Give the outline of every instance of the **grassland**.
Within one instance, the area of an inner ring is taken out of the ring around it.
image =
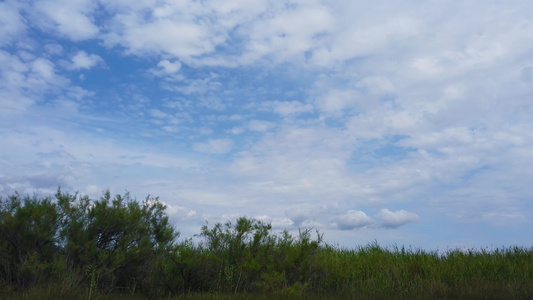
[[[14,195],[0,201],[0,299],[261,299],[284,298],[333,299],[533,299],[533,248],[514,247],[491,250],[451,250],[442,254],[435,252],[393,246],[383,247],[375,243],[352,249],[338,248],[323,243],[321,233],[307,229],[294,236],[285,231],[280,234],[274,234],[269,224],[249,218],[240,218],[233,222],[204,226],[199,234],[204,239],[201,243],[179,238],[164,212],[164,206],[155,199],[147,199],[141,203],[131,200],[128,195],[113,197],[106,193],[99,201],[58,192],[55,197],[40,199]]]

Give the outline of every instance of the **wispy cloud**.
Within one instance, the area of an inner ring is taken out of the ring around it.
[[[34,9],[28,10],[35,23],[45,29],[49,29],[53,32],[59,35],[64,36],[75,41],[79,41],[89,39],[95,37],[99,31],[98,27],[93,23],[91,15],[98,5],[94,2],[85,0],[77,1],[67,1],[69,2],[50,0],[42,0],[34,2]]]
[[[208,141],[203,143],[197,143],[193,145],[193,147],[196,151],[205,153],[216,154],[223,154],[229,152],[233,147],[233,141],[229,139],[212,139]]]
[[[6,1],[1,3],[0,4],[0,46],[14,42],[19,35],[23,34],[26,30],[26,26],[22,17],[19,12],[21,5],[20,3],[13,1]]]

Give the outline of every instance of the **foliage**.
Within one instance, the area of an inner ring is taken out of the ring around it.
[[[86,197],[66,194],[58,190],[54,198],[39,199],[14,195],[1,202],[0,213],[0,272],[2,284],[17,290],[26,290],[37,285],[49,284],[65,274],[71,275],[87,286],[89,294],[97,292],[136,291],[156,293],[163,289],[155,278],[161,275],[161,260],[165,259],[169,248],[173,247],[178,234],[170,224],[164,211],[165,207],[157,198],[147,198],[142,203],[132,200],[128,194],[112,198],[107,191],[100,200],[93,201]]]
[[[62,271],[64,262],[54,254],[58,252],[56,232],[59,226],[60,216],[54,203],[49,199],[39,200],[35,198],[26,197],[21,201],[20,196],[16,194],[9,197],[0,203],[0,250],[0,275],[4,284],[13,285],[22,289],[27,288],[35,284],[45,283],[54,273]]]
[[[270,225],[259,220],[242,217],[233,222],[202,226],[199,236],[203,241],[195,244],[191,238],[178,241],[178,233],[169,222],[163,204],[156,198],[147,197],[143,202],[135,201],[129,194],[112,196],[107,191],[97,200],[58,191],[54,196],[43,198],[15,195],[0,200],[0,294],[21,299],[84,298],[160,298],[165,297],[210,299],[215,298],[255,298],[259,295],[317,298],[331,297],[386,298],[488,298],[529,298],[533,293],[533,250],[517,247],[489,251],[472,249],[467,251],[451,250],[444,254],[394,247],[384,248],[375,243],[353,249],[336,248],[323,243],[322,235],[309,229],[300,230],[294,237],[288,230],[275,234]]]
[[[318,234],[318,240],[311,241],[310,230],[301,231],[297,239],[294,238],[285,230],[280,237],[272,234],[270,225],[258,220],[241,217],[233,225],[230,221],[223,225],[219,223],[210,228],[206,224],[202,227],[200,236],[205,237],[205,244],[200,246],[208,263],[203,265],[207,267],[202,273],[207,275],[199,281],[212,281],[215,290],[225,292],[251,291],[260,290],[264,292],[291,291],[295,288],[300,292],[306,287],[306,274],[311,263],[311,259],[318,249],[322,237]]]

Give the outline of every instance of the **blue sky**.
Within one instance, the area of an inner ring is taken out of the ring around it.
[[[322,232],[328,242],[348,248],[375,240],[382,245],[407,245],[433,250],[474,247],[532,246],[533,184],[533,5],[531,1],[412,1],[393,2],[293,0],[177,1],[106,1],[68,0],[0,1],[0,194],[23,193],[53,194],[57,188],[98,198],[106,188],[116,195],[128,191],[140,200],[150,194],[167,203],[169,214],[184,238],[197,233],[202,225],[248,216],[271,222],[275,231],[312,227]]]

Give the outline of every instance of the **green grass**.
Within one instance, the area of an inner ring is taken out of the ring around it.
[[[347,294],[361,294],[371,296],[376,296],[408,298],[428,297],[435,298],[483,298],[504,299],[508,298],[525,299],[533,297],[533,251],[520,248],[499,249],[492,252],[482,251],[470,251],[466,253],[459,251],[450,251],[441,257],[435,252],[425,252],[421,250],[414,250],[398,249],[388,250],[374,244],[354,250],[326,249],[320,253],[317,264],[323,267],[322,277],[317,282],[317,289],[325,294],[332,290]]]
[[[294,281],[290,280],[288,272],[265,272],[266,276],[256,277],[258,282],[249,282],[244,285],[250,287],[248,291],[229,292],[236,287],[230,282],[226,282],[231,286],[215,285],[216,279],[212,282],[216,289],[206,290],[198,289],[152,298],[167,299],[280,299],[286,298],[331,299],[349,297],[353,299],[373,299],[378,298],[401,299],[473,299],[533,299],[533,250],[516,247],[491,251],[448,251],[445,255],[420,250],[388,249],[373,244],[356,249],[341,249],[325,246],[318,249],[309,261],[304,273],[299,274]],[[24,292],[16,292],[4,286],[1,299],[88,299],[88,290],[86,285],[53,284],[46,286],[39,286]],[[150,299],[149,295],[135,294],[124,292],[120,294],[95,291],[90,299]],[[208,272],[203,268],[199,268],[196,272]]]

